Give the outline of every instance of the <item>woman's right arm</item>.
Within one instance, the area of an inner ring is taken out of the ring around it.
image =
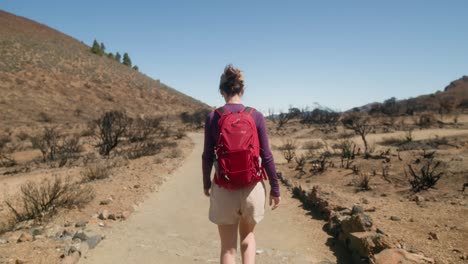
[[[207,116],[205,121],[204,144],[204,150],[202,156],[202,163],[203,181],[204,189],[206,195],[206,190],[211,189],[211,173],[214,160],[214,145],[215,147],[214,137],[212,133],[211,125],[214,112],[209,113]]]
[[[270,195],[274,197],[280,197],[280,193],[278,179],[274,161],[273,155],[270,148],[269,143],[267,132],[266,124],[264,116],[259,112],[257,110],[257,120],[256,120],[260,146],[260,155],[262,159],[262,165],[266,170],[270,185],[271,188]]]

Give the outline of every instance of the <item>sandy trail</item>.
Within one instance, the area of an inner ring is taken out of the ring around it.
[[[216,226],[210,222],[207,217],[209,201],[202,193],[201,166],[201,156],[203,145],[203,135],[192,133],[191,137],[195,143],[194,149],[180,168],[173,173],[157,192],[151,194],[147,199],[127,221],[120,223],[105,231],[106,239],[95,249],[90,251],[85,257],[81,259],[80,263],[173,263],[218,263],[219,242]],[[264,220],[256,228],[257,248],[263,252],[257,256],[257,263],[347,263],[345,255],[332,251],[331,247],[327,245],[331,238],[322,229],[325,222],[311,218],[301,207],[297,200],[290,198],[290,194],[282,190],[283,199],[281,207],[273,211],[268,210]],[[332,248],[340,252],[340,249]]]

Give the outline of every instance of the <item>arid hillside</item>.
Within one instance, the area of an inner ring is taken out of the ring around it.
[[[378,115],[382,114],[395,116],[400,115],[412,115],[416,113],[431,112],[442,114],[447,114],[454,111],[463,112],[468,108],[468,76],[463,76],[460,78],[453,81],[441,91],[425,95],[421,95],[413,98],[398,100],[395,98],[390,98],[381,103],[372,103],[356,108],[368,111],[371,115]]]
[[[71,123],[87,121],[91,119],[95,119],[104,112],[110,110],[125,110],[129,116],[176,114],[193,109],[200,109],[208,106],[165,85],[158,80],[154,80],[141,73],[104,56],[99,56],[90,52],[90,47],[71,37],[39,23],[0,10],[0,109],[1,115],[0,122],[1,126],[24,125],[31,126],[37,122],[62,123],[67,122]]]

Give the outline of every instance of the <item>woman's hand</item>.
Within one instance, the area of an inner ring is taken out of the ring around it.
[[[210,188],[206,189],[204,189],[204,192],[205,196],[209,197],[210,195]]]
[[[272,210],[276,209],[279,205],[281,200],[281,197],[277,197],[270,195],[270,198],[269,205],[273,207],[271,207]]]

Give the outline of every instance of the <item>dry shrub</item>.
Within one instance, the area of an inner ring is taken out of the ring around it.
[[[325,152],[321,154],[319,158],[312,161],[312,169],[309,171],[315,174],[322,173],[326,171],[330,165],[330,163],[329,158],[331,157],[331,153],[329,152]]]
[[[110,175],[110,171],[109,167],[104,164],[92,164],[85,167],[81,174],[83,178],[82,181],[85,182],[93,181],[108,178]]]
[[[371,188],[370,184],[372,180],[373,176],[374,175],[366,171],[361,171],[355,180],[355,186],[357,191],[366,191],[371,190]]]
[[[196,128],[202,128],[205,122],[206,118],[206,116],[210,113],[210,109],[200,109],[193,112],[194,113],[184,112],[179,115],[181,116],[179,116],[183,123],[194,126]]]
[[[348,139],[343,139],[338,146],[340,148],[341,152],[340,157],[341,155],[341,167],[344,168],[349,169],[355,158],[357,154],[356,148],[356,144],[352,141]]]
[[[13,215],[16,222],[20,222],[33,219],[40,219],[54,215],[59,209],[64,208],[70,209],[76,207],[82,207],[93,199],[95,195],[91,186],[87,185],[83,186],[72,182],[70,177],[68,177],[64,180],[57,176],[52,179],[50,178],[45,178],[39,183],[30,181],[20,186],[20,193],[16,198],[14,203],[11,199],[5,202]]]
[[[163,141],[159,141],[158,139],[166,136],[165,126],[161,124],[162,118],[147,118],[143,119],[139,118],[131,121],[131,124],[126,134],[128,140],[129,146],[126,150],[126,154],[129,159],[135,159],[143,156],[147,156],[154,155],[160,152],[163,147],[167,146],[167,142]]]
[[[46,127],[41,135],[34,136],[30,138],[33,148],[40,150],[42,154],[44,162],[48,162],[51,166],[55,165],[54,161],[58,161],[58,166],[61,167],[65,165],[69,160],[78,158],[79,154],[82,150],[82,146],[80,144],[80,135],[74,135],[66,137],[61,136],[55,127],[49,128]]]
[[[437,120],[434,114],[435,113],[428,112],[426,113],[422,113],[417,121],[418,126],[419,126],[422,128],[428,128],[436,124],[437,122]]]
[[[299,174],[305,174],[304,167],[306,163],[306,157],[303,155],[299,156],[301,157],[297,157],[295,158],[296,166],[295,170],[297,170],[301,173]]]
[[[421,166],[417,169],[413,169],[412,165],[408,164],[409,173],[412,177],[409,177],[407,172],[405,169],[405,175],[408,179],[408,181],[411,185],[411,189],[413,192],[417,192],[431,188],[434,188],[439,179],[444,175],[444,173],[441,167],[442,164],[441,161],[435,161],[433,155],[425,157],[421,162]]]
[[[95,121],[97,128],[96,135],[98,139],[98,144],[95,146],[99,148],[99,153],[104,156],[109,156],[110,152],[120,143],[122,138],[125,134],[129,126],[129,119],[124,112],[117,111],[111,111],[103,114],[99,119]]]
[[[284,157],[289,164],[294,158],[296,156],[295,151],[297,147],[297,145],[295,142],[295,141],[288,139],[285,143],[278,148],[281,152],[282,151]]]
[[[346,113],[343,117],[342,115],[341,121],[345,128],[352,129],[356,134],[360,135],[363,141],[365,149],[365,158],[367,159],[371,152],[366,136],[374,129],[371,123],[371,119],[367,113],[356,112]]]
[[[40,150],[43,156],[43,162],[51,161],[56,159],[56,154],[58,150],[59,138],[60,136],[55,127],[50,127],[52,128],[45,127],[42,134],[35,136],[30,138],[33,148]]]

